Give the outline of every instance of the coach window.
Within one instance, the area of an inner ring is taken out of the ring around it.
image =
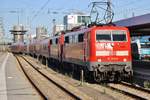
[[[69,36],[66,36],[65,39],[65,43],[69,43]]]
[[[50,44],[52,44],[52,40],[50,40]]]
[[[42,45],[42,49],[44,49],[44,45]]]
[[[69,37],[69,43],[73,43],[73,39],[71,34]]]
[[[72,35],[72,43],[76,43],[75,35]]]
[[[52,44],[55,44],[55,39],[52,39]]]
[[[46,45],[42,45],[45,47],[42,49],[46,50]]]
[[[79,34],[78,37],[78,42],[83,42],[83,38],[84,34]]]
[[[57,45],[58,41],[58,38],[56,38],[55,42]]]
[[[45,47],[46,51],[48,48],[46,44]]]
[[[45,45],[45,50],[47,50],[47,45]]]
[[[75,43],[79,42],[78,41],[78,35],[75,35]]]

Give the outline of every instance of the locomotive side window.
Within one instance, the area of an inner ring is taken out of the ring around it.
[[[111,31],[97,31],[96,36],[96,40],[99,41],[111,41]]]
[[[69,36],[66,36],[65,39],[65,43],[69,43]]]
[[[124,31],[112,31],[112,35],[113,41],[126,41],[126,32]]]
[[[78,37],[78,42],[83,42],[83,38],[84,34],[79,34]]]

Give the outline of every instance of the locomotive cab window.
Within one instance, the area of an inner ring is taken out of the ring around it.
[[[112,31],[112,35],[113,41],[126,41],[127,40],[126,37],[126,31]]]
[[[100,30],[96,32],[96,41],[127,41],[126,31],[118,30],[111,30],[107,31],[105,30],[101,30],[100,32]]]
[[[111,41],[111,31],[97,31],[96,34],[96,41]]]

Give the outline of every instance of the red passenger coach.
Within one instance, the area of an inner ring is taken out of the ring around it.
[[[38,54],[36,51],[36,41],[35,40],[29,43],[29,55],[33,56],[33,57]]]
[[[39,44],[38,42],[39,46],[38,49],[39,47],[38,51],[38,54],[44,56],[45,58],[49,58],[50,55],[49,54],[50,41],[49,37],[48,39],[41,40]]]
[[[22,52],[24,48],[24,43],[20,42],[16,42],[18,43],[13,43],[10,47],[12,53],[19,54],[24,53]]]
[[[63,48],[63,53],[62,58],[63,62],[68,63],[70,63],[81,67],[78,69],[83,69],[88,72],[90,73],[86,75],[92,74],[91,75],[96,81],[111,80],[111,81],[124,79],[122,78],[124,77],[128,77],[128,78],[132,76],[131,54],[130,39],[130,35],[128,29],[124,27],[112,26],[93,26],[89,28],[80,29],[72,32],[67,33],[64,35],[65,41]]]

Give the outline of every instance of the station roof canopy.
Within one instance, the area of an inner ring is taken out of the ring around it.
[[[120,26],[124,26],[128,27],[131,33],[131,36],[137,36],[150,35],[150,14],[146,14],[144,15],[133,17],[126,19],[121,20],[114,22],[115,24]]]

